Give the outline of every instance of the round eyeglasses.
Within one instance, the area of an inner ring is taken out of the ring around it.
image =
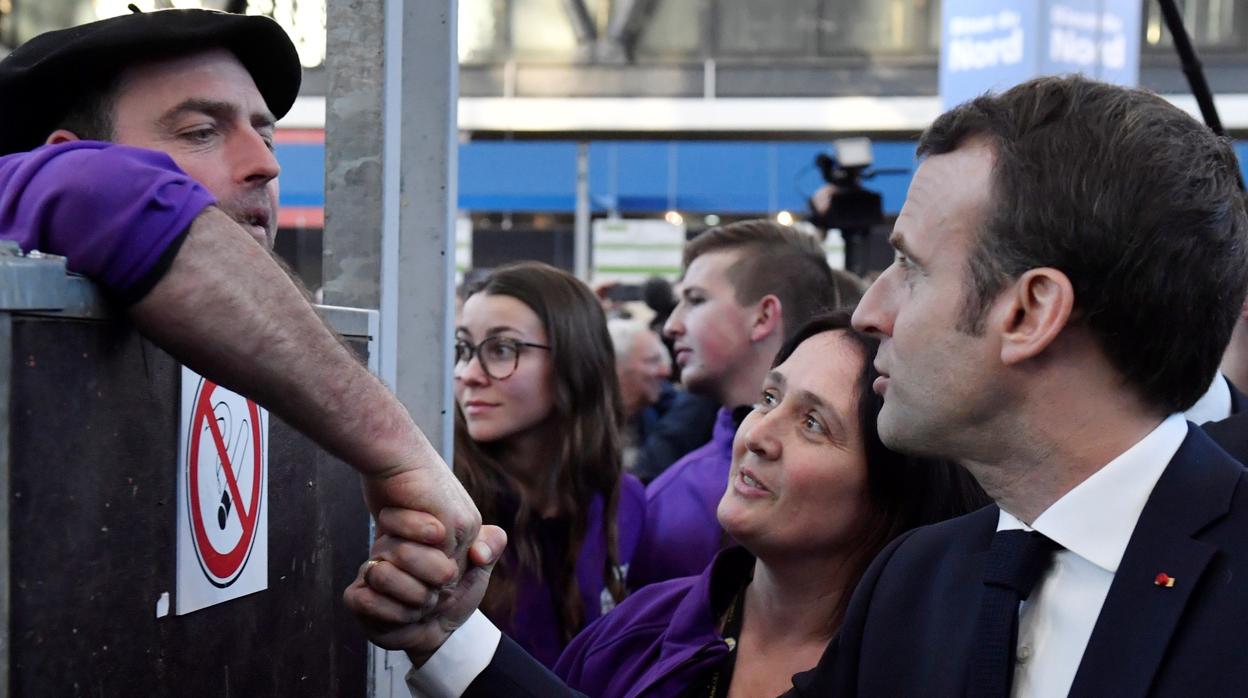
[[[476,356],[485,373],[493,380],[503,380],[511,376],[517,368],[520,354],[523,348],[550,350],[550,346],[528,342],[496,335],[487,338],[475,345],[464,339],[457,340],[455,344],[455,368],[463,368]]]

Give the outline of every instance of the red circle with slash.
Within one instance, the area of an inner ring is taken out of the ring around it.
[[[212,397],[218,386],[207,379],[203,379],[198,390],[189,434],[187,487],[191,526],[198,559],[209,581],[215,586],[223,588],[231,585],[243,571],[255,541],[261,491],[263,485],[261,427],[258,407],[252,400],[246,400],[247,411],[251,427],[252,458],[250,463],[231,462],[213,405]],[[209,537],[205,524],[203,508],[214,504],[201,501],[199,489],[200,439],[205,430],[210,433],[216,455],[219,459],[230,495],[236,504],[233,508],[242,528],[242,534],[232,548],[219,550]],[[238,480],[240,466],[248,466],[251,472],[250,502],[245,506]]]

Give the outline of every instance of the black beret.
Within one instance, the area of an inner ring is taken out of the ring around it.
[[[123,68],[142,60],[175,56],[221,46],[233,52],[252,76],[270,111],[279,119],[288,112],[298,95],[302,72],[296,49],[284,30],[271,18],[197,9],[172,9],[124,15],[39,35],[19,46],[0,62],[0,155],[29,150],[40,146],[74,106],[75,99],[84,90],[113,78]]]

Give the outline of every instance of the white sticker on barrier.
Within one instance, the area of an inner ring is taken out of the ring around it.
[[[267,588],[268,557],[267,492],[269,413],[253,402],[215,384],[183,366],[181,378],[181,409],[179,423],[176,595],[176,615],[182,615]]]

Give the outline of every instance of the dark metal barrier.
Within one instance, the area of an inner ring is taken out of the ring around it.
[[[369,521],[355,473],[273,416],[270,421],[268,495],[268,590],[184,615],[157,616],[157,603],[163,593],[175,593],[179,365],[111,313],[90,283],[65,274],[63,259],[18,256],[11,247],[0,249],[0,386],[0,649],[0,692],[13,696],[365,696],[368,644],[340,597],[368,552]],[[322,307],[321,313],[365,357],[376,334],[376,312]]]

